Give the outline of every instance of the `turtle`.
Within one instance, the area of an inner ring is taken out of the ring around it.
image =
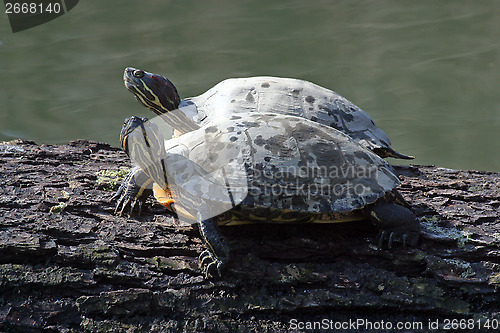
[[[127,89],[133,93],[138,101],[158,115],[168,114],[167,122],[176,130],[175,134],[179,135],[196,129],[210,122],[236,114],[254,112],[283,114],[297,116],[326,125],[341,131],[350,136],[364,147],[371,150],[382,157],[391,157],[405,159],[413,159],[414,157],[400,153],[391,148],[391,142],[387,135],[375,125],[374,120],[364,111],[345,98],[333,91],[310,82],[298,79],[265,76],[227,79],[219,83],[201,95],[181,100],[176,88],[170,80],[163,76],[131,67],[127,67],[124,71],[124,83]]]
[[[390,141],[386,134],[376,126],[374,121],[368,114],[346,99],[333,91],[303,80],[272,77],[255,77],[224,80],[201,95],[181,100],[176,88],[170,80],[163,76],[127,66],[124,72],[124,84],[135,96],[138,101],[158,115],[165,115],[164,119],[175,129],[174,136],[189,132],[209,123],[236,114],[258,113],[267,112],[297,116],[332,127],[347,134],[363,146],[382,157],[392,157],[406,159],[415,158],[397,152],[390,147]],[[123,185],[113,198],[120,198],[114,213],[124,214],[128,208],[129,216],[136,212],[140,215],[144,202],[151,193],[151,188],[139,188],[136,184],[151,185],[148,181],[140,181],[148,178],[139,167],[133,167],[125,179]],[[127,195],[122,196],[123,190]]]
[[[165,140],[158,124],[143,118],[134,116],[125,120],[120,135],[122,148],[155,185],[154,194],[159,203],[175,211],[179,217],[192,223],[197,223],[206,248],[200,255],[200,265],[206,279],[221,277],[230,257],[230,250],[218,227],[249,223],[327,223],[356,221],[368,219],[379,227],[378,245],[391,247],[396,242],[413,245],[419,241],[420,223],[397,190],[400,181],[392,166],[380,157],[340,131],[318,123],[294,116],[269,113],[250,113],[245,115],[235,114],[227,118],[211,122],[176,138]],[[122,197],[127,192],[122,189]]]

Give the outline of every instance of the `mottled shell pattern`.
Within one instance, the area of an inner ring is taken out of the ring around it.
[[[347,135],[331,128],[299,117],[262,113],[234,114],[210,122],[196,130],[166,141],[166,157],[164,161],[170,190],[175,197],[177,206],[183,206],[181,198],[190,198],[182,209],[192,210],[191,205],[198,200],[217,200],[217,194],[229,188],[229,196],[222,194],[220,202],[232,201],[233,206],[240,203],[245,207],[260,207],[271,208],[281,211],[293,211],[315,213],[344,213],[365,207],[395,188],[400,183],[392,167],[377,155],[367,150]]]
[[[246,114],[252,112],[284,114],[301,117],[335,128],[348,135],[363,146],[371,150],[384,149],[390,148],[391,141],[386,134],[376,126],[371,117],[365,112],[342,96],[333,91],[307,81],[296,79],[272,77],[251,77],[224,80],[201,95],[182,100],[179,108],[184,112],[192,115],[193,120],[203,126],[208,123],[223,119],[239,113]]]

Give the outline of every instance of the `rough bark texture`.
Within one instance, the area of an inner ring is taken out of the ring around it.
[[[421,322],[424,329],[437,319],[442,326],[447,319],[472,320],[474,326],[500,321],[500,174],[492,172],[462,171],[427,166],[397,167],[403,181],[400,190],[422,221],[422,239],[416,248],[395,247],[391,250],[376,248],[377,230],[367,222],[317,225],[250,225],[223,229],[232,250],[232,260],[222,281],[205,281],[198,268],[197,257],[203,248],[196,227],[182,226],[171,216],[151,205],[139,219],[113,216],[114,205],[111,201],[114,175],[105,179],[106,170],[116,171],[129,165],[128,159],[120,150],[101,143],[78,141],[59,146],[38,146],[32,142],[0,143],[0,331],[125,332],[211,332],[287,332],[299,327],[308,328],[316,321],[328,320],[331,325],[361,319],[372,323]],[[370,327],[359,326],[358,332]]]

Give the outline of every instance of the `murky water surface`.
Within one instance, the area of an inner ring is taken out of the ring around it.
[[[118,146],[118,135],[124,118],[131,115],[151,116],[148,111],[137,103],[122,84],[122,71],[128,65],[167,75],[175,83],[182,97],[198,95],[225,78],[264,75],[291,77],[305,79],[337,91],[368,112],[391,138],[396,150],[417,156],[415,163],[432,164],[453,168],[500,171],[500,3],[496,1],[416,1],[412,2],[390,1],[155,1],[109,0],[105,1],[81,1],[72,11],[42,26],[12,34],[5,14],[0,15],[0,140],[31,139],[39,143],[64,143],[78,138],[102,141]]]

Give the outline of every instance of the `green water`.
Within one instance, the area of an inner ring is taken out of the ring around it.
[[[117,146],[119,131],[124,118],[131,115],[151,116],[150,112],[138,104],[123,86],[122,73],[125,67],[132,66],[166,75],[175,83],[182,97],[198,95],[225,78],[262,75],[284,76],[305,79],[337,91],[368,112],[390,137],[396,150],[417,156],[414,163],[431,164],[452,168],[500,171],[500,1],[243,1],[165,1],[109,0],[105,1],[81,1],[72,11],[44,25],[13,34],[5,14],[0,14],[0,141],[18,138],[30,139],[40,143],[65,143],[78,138],[102,141]]]

